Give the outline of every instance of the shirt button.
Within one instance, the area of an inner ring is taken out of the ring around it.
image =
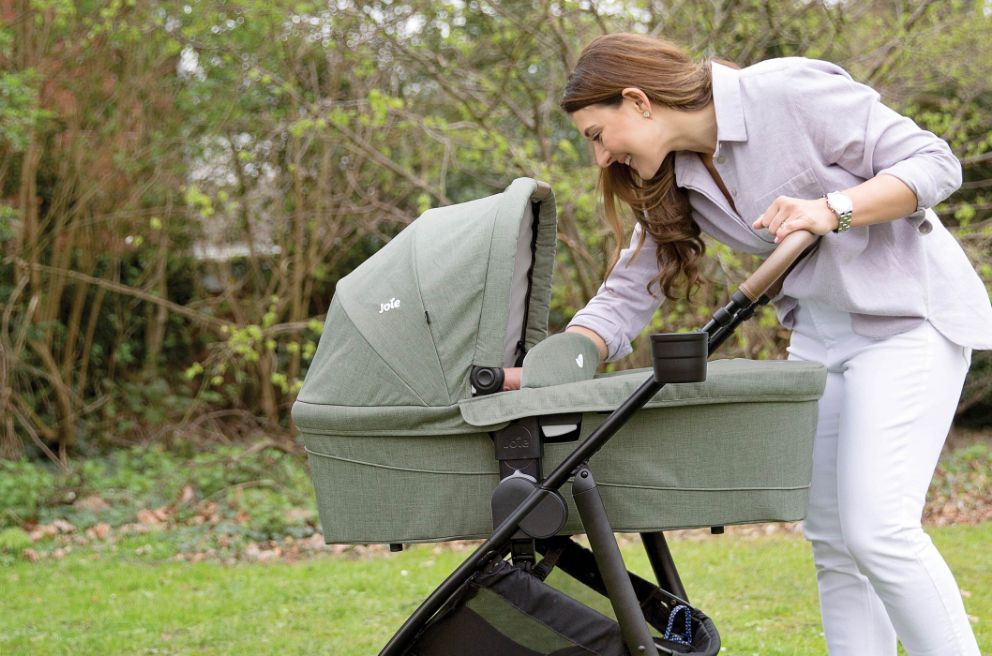
[[[716,160],[718,164],[724,164],[726,161],[726,157],[721,155],[722,156],[717,157],[717,160]]]
[[[931,233],[933,228],[931,223],[929,220],[925,220],[918,225],[918,230],[920,233],[925,235]]]

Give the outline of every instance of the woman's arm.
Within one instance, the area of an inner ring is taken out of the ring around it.
[[[796,148],[809,147],[808,157],[828,166],[838,166],[864,179],[864,183],[848,189],[836,189],[850,196],[854,207],[852,227],[865,226],[902,218],[934,206],[949,196],[962,183],[961,166],[946,142],[882,103],[879,94],[868,86],[855,81],[841,68],[831,63],[815,60],[797,60],[782,81],[782,96],[775,101],[789,103],[809,139],[797,142]],[[766,227],[780,239],[796,229],[805,229],[825,235],[836,227],[836,218],[827,206],[825,199],[803,200],[783,197],[776,200],[754,223],[755,228]],[[787,228],[780,227],[788,219]]]
[[[871,225],[902,218],[916,211],[918,200],[914,191],[900,179],[886,174],[881,174],[854,187],[842,191],[852,200],[853,212],[851,227]],[[806,230],[824,236],[838,227],[838,216],[828,207],[825,198],[806,200],[782,196],[776,199],[772,204],[752,225],[756,229],[767,228],[777,243],[796,230]]]
[[[575,314],[567,327],[569,331],[578,329],[596,343],[605,361],[614,361],[627,355],[632,351],[631,340],[638,336],[662,302],[661,293],[656,285],[652,290],[655,295],[648,291],[648,283],[658,275],[657,245],[638,223],[634,229],[628,247],[623,249],[616,264],[593,298]],[[643,247],[637,249],[643,238]]]

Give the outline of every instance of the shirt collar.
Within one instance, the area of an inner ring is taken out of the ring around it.
[[[713,61],[712,66],[712,91],[717,124],[717,144],[714,156],[720,156],[722,142],[747,142],[747,133],[742,104],[742,95],[740,85],[740,70]],[[676,151],[674,162],[676,185],[683,187],[697,187],[712,181],[697,153]]]
[[[747,133],[742,104],[742,95],[740,85],[740,71],[713,61],[712,66],[712,91],[717,124],[717,153],[723,142],[740,142],[747,141]]]

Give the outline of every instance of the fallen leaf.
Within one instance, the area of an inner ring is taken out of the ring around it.
[[[102,522],[95,525],[86,531],[86,535],[91,539],[98,540],[104,540],[111,534],[111,526],[106,523]]]
[[[154,511],[146,509],[138,510],[137,517],[138,521],[142,524],[149,525],[161,523],[162,521]]]
[[[49,525],[55,528],[57,532],[64,533],[71,533],[75,531],[76,527],[68,521],[61,519],[56,519]]]
[[[178,502],[182,504],[189,503],[195,500],[196,494],[194,489],[191,485],[187,485],[182,488],[178,501]]]

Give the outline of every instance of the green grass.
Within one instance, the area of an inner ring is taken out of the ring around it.
[[[222,565],[216,562],[189,564],[136,556],[129,547],[107,552],[82,547],[62,560],[47,560],[34,564],[19,559],[0,569],[0,655],[9,656],[148,654],[320,654],[350,656],[374,654],[415,607],[468,553],[421,546],[402,553],[352,557],[323,557],[292,563]],[[672,541],[672,549],[693,602],[713,617],[724,639],[724,654],[738,656],[823,654],[812,566],[807,544],[799,536],[741,537],[729,535],[713,539]],[[929,530],[961,583],[983,651],[992,652],[992,549],[992,523]],[[630,568],[645,575],[650,567],[635,543],[624,547]]]

